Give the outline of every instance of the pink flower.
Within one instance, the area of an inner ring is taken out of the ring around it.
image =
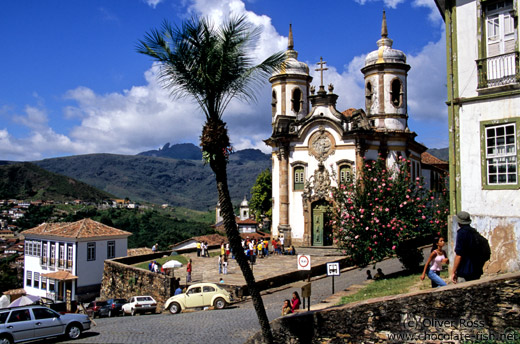
[[[392,245],[392,250],[395,250],[396,248],[395,244],[393,247]]]

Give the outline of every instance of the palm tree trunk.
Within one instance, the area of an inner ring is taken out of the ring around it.
[[[244,252],[241,241],[231,200],[229,193],[227,179],[227,159],[225,155],[226,144],[222,148],[222,142],[229,142],[229,138],[225,129],[225,139],[222,135],[225,124],[220,120],[213,120],[206,123],[201,140],[201,144],[204,150],[209,149],[213,156],[210,160],[210,166],[215,173],[220,207],[226,233],[237,262],[241,269],[244,277],[256,311],[265,343],[269,344],[273,343],[273,337],[269,322],[261,296],[256,284],[254,276],[249,265],[249,261]],[[220,142],[218,143],[211,139],[212,142],[206,141],[209,137],[204,134],[220,132]]]

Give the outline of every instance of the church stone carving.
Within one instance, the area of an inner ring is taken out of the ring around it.
[[[310,141],[309,153],[317,159],[321,164],[331,155],[335,152],[335,144],[334,139],[331,134],[326,131],[323,126],[320,126],[319,131],[313,135]]]
[[[310,177],[308,181],[305,181],[304,185],[304,189],[302,195],[302,199],[305,210],[311,199],[324,199],[329,197],[331,186],[330,176],[328,171],[322,163],[320,162],[317,169],[314,172],[313,176]]]

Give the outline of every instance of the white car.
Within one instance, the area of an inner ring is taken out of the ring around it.
[[[135,296],[130,298],[128,303],[124,304],[122,307],[122,311],[123,315],[131,314],[132,316],[138,313],[144,313],[148,312],[152,313],[156,313],[157,306],[157,302],[150,296]]]
[[[227,304],[231,303],[233,299],[230,293],[216,284],[212,283],[198,283],[190,286],[185,293],[172,296],[165,302],[165,309],[169,310],[172,314],[178,313],[187,308],[191,308],[213,306],[218,309],[222,309],[226,307]]]

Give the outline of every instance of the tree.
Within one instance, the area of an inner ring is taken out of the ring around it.
[[[255,100],[255,87],[265,80],[278,68],[283,64],[284,53],[277,53],[255,66],[252,57],[248,54],[260,32],[247,22],[244,16],[231,18],[216,28],[207,18],[196,18],[186,21],[179,27],[174,27],[165,21],[161,30],[153,30],[145,36],[144,40],[139,41],[138,52],[152,57],[161,67],[159,78],[175,97],[189,96],[194,98],[206,117],[200,141],[204,159],[214,171],[225,230],[231,246],[245,279],[257,313],[265,341],[271,343],[273,339],[266,312],[247,259],[242,248],[227,184],[227,166],[229,154],[232,150],[226,124],[222,119],[225,109],[233,98],[249,101]]]
[[[271,218],[272,212],[272,179],[270,169],[266,169],[259,174],[251,190],[252,196],[249,204],[252,211],[255,216],[257,222],[258,220],[259,222],[261,214]]]
[[[413,246],[415,240],[425,238],[445,231],[446,220],[442,221],[441,217],[447,218],[448,208],[441,208],[447,204],[433,192],[425,189],[421,179],[412,180],[408,168],[410,161],[401,157],[390,170],[386,165],[386,159],[379,158],[378,160],[367,162],[358,169],[356,177],[353,182],[341,185],[333,190],[334,208],[332,215],[332,223],[334,227],[334,241],[350,258],[352,263],[359,266],[363,266],[380,261],[390,255],[397,254],[404,266],[409,269],[419,265],[422,253],[418,256],[416,250],[417,246]]]

